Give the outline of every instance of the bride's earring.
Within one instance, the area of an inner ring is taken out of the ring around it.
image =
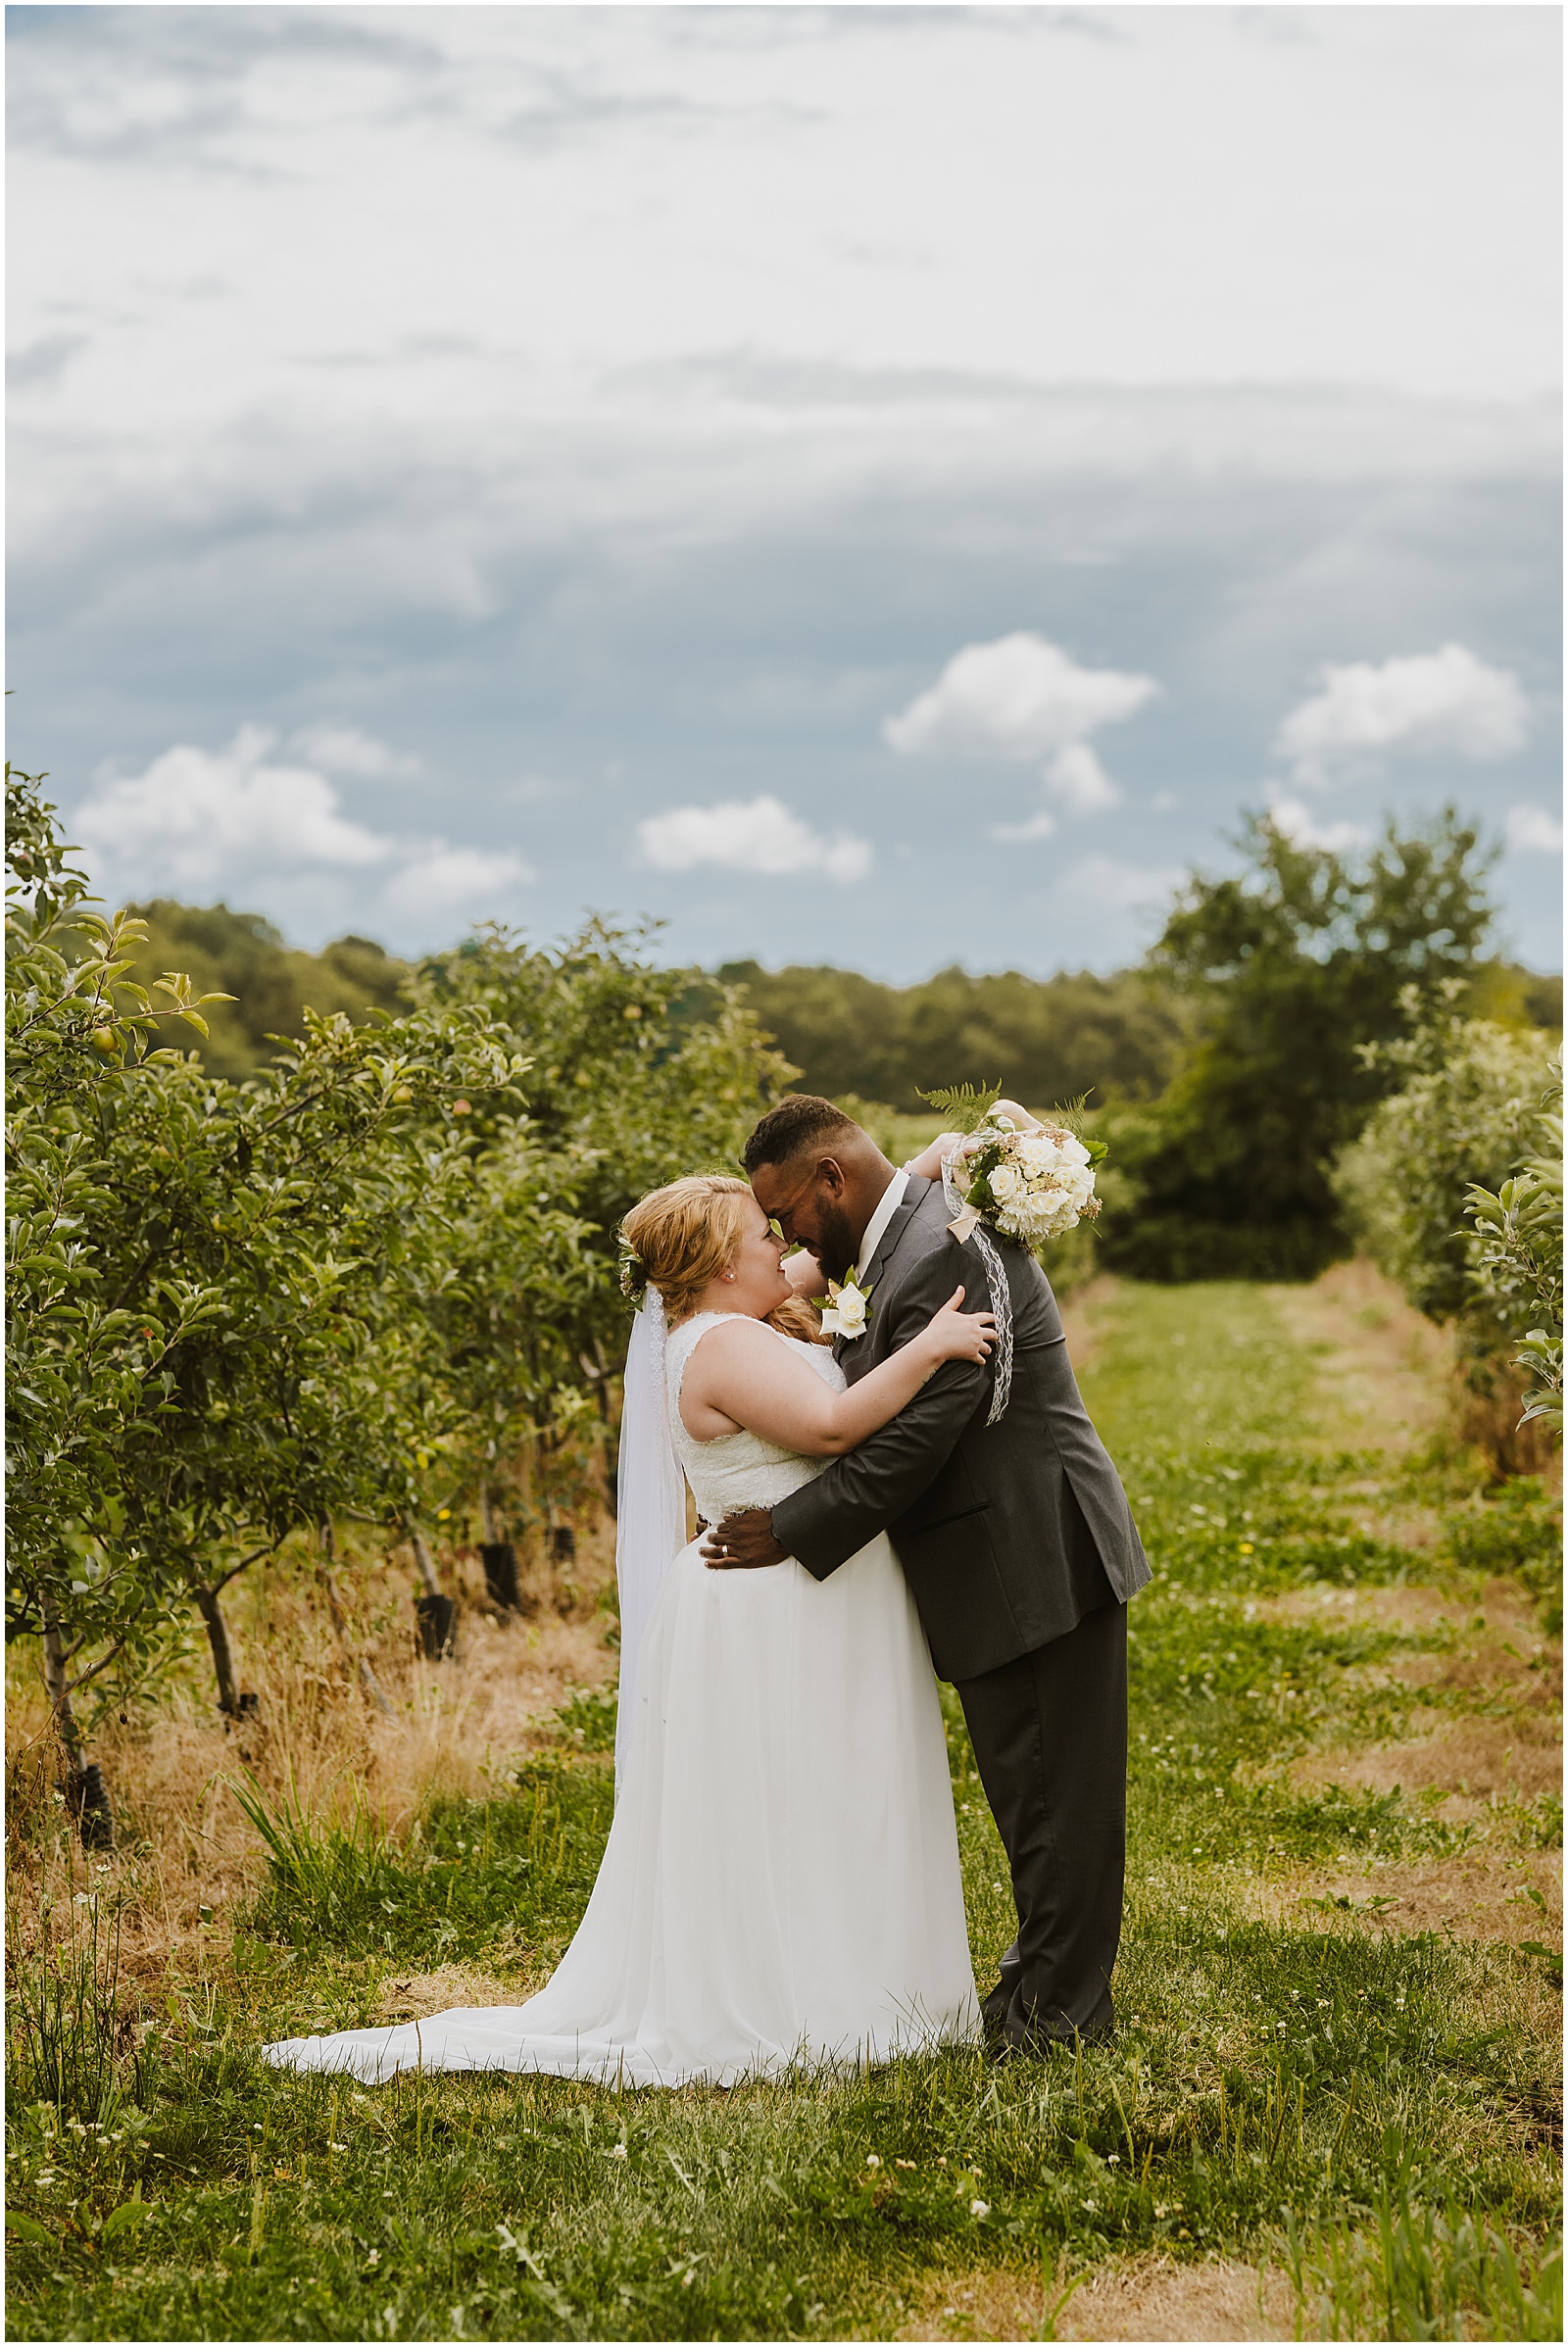
[[[733,1282],[735,1278],[735,1273],[731,1270],[723,1273],[722,1277],[728,1282]]]

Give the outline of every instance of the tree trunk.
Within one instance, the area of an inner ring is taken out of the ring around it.
[[[106,1850],[114,1848],[113,1807],[98,1765],[86,1762],[81,1736],[74,1715],[64,1648],[58,1621],[46,1616],[43,1635],[43,1673],[53,1717],[68,1771],[66,1797],[70,1813],[78,1821],[81,1843],[86,1850]]]
[[[481,1541],[487,1544],[496,1542],[497,1538],[487,1480],[480,1478],[477,1489],[477,1498],[480,1523]]]
[[[85,1756],[71,1697],[62,1639],[57,1620],[46,1616],[43,1634],[43,1674],[53,1716],[63,1752],[74,1775],[79,1777],[85,1766]]]
[[[203,1586],[192,1590],[193,1599],[203,1618],[209,1638],[218,1687],[220,1711],[229,1720],[240,1717],[240,1702],[226,1624],[217,1590]]]
[[[449,1658],[455,1651],[456,1603],[442,1590],[428,1546],[417,1530],[411,1529],[410,1538],[423,1591],[416,1596],[416,1617],[420,1650],[428,1660]]]
[[[418,1531],[415,1530],[411,1532],[411,1541],[418,1574],[426,1595],[434,1597],[443,1594],[428,1546]]]

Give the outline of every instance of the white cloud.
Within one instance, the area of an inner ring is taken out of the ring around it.
[[[936,683],[883,724],[884,739],[898,754],[1020,762],[1043,758],[1042,779],[1047,796],[1073,816],[1090,816],[1119,806],[1122,795],[1086,738],[1099,728],[1130,717],[1162,690],[1154,678],[1131,672],[1083,668],[1061,648],[1034,634],[1020,631],[991,643],[966,646],[949,661]],[[990,836],[1001,841],[1031,842],[1051,836],[1055,819],[1043,808],[1020,825],[993,826]]]
[[[1072,742],[1055,754],[1046,768],[1044,778],[1046,790],[1072,814],[1088,815],[1104,811],[1121,804],[1121,791],[1104,770],[1092,747],[1086,742]]]
[[[153,759],[139,775],[100,774],[93,794],[75,811],[70,826],[103,890],[118,901],[159,894],[201,900],[230,894],[278,905],[307,901],[329,919],[338,913],[418,927],[431,918],[442,933],[455,915],[481,917],[502,911],[514,888],[534,876],[523,858],[510,852],[455,848],[441,838],[378,833],[343,813],[335,786],[313,766],[269,760],[277,737],[265,729],[246,724],[222,752],[179,743]]]
[[[1140,867],[1099,854],[1085,858],[1063,874],[1056,893],[1064,899],[1084,901],[1120,913],[1144,909],[1169,899],[1189,876],[1185,866]]]
[[[647,861],[662,871],[684,872],[705,865],[770,876],[820,875],[844,885],[861,880],[872,867],[871,844],[842,831],[827,835],[815,832],[772,795],[764,794],[749,802],[729,801],[708,807],[686,806],[645,819],[638,825],[638,843]]]
[[[395,752],[389,745],[352,725],[321,723],[299,729],[289,740],[288,747],[302,756],[317,769],[358,778],[409,778],[420,772],[419,760],[412,756]]]
[[[418,922],[438,915],[443,933],[451,927],[447,916],[488,917],[502,906],[514,885],[536,877],[524,859],[506,852],[451,846],[434,840],[391,876],[381,893],[381,902],[389,918]]]
[[[139,776],[105,776],[73,824],[87,855],[113,869],[123,888],[203,893],[223,885],[255,863],[266,867],[315,865],[359,869],[384,863],[393,853],[393,844],[341,814],[336,790],[321,774],[304,766],[265,762],[277,738],[263,728],[243,726],[226,751],[212,754],[192,744],[176,745],[154,759]]]
[[[1279,831],[1297,847],[1341,854],[1365,844],[1370,835],[1367,827],[1351,820],[1320,822],[1301,801],[1275,793],[1270,800],[1270,815]]]
[[[1507,848],[1511,853],[1532,855],[1560,856],[1563,849],[1563,830],[1561,822],[1547,808],[1522,802],[1509,808],[1504,819],[1504,835]]]
[[[1056,819],[1048,809],[1042,808],[1026,819],[1016,824],[999,824],[990,826],[988,836],[997,842],[1023,844],[1037,843],[1053,836],[1057,828]]]
[[[1049,758],[1080,744],[1099,728],[1131,716],[1161,691],[1153,677],[1129,672],[1082,667],[1059,647],[1030,632],[1017,632],[994,642],[967,646],[951,659],[936,683],[884,724],[884,739],[899,754],[1023,761]]]
[[[1457,756],[1474,760],[1495,760],[1523,747],[1529,732],[1525,695],[1514,672],[1486,663],[1462,645],[1451,642],[1431,654],[1324,667],[1321,690],[1290,712],[1280,727],[1275,748],[1291,760],[1298,782],[1320,786],[1348,775],[1378,771],[1388,757],[1422,753]]]

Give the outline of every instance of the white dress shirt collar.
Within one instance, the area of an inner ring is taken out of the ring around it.
[[[894,1214],[905,1197],[909,1178],[906,1168],[895,1171],[866,1227],[855,1272],[857,1284],[863,1279]]]

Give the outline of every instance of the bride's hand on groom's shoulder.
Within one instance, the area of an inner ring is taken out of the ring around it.
[[[767,1567],[785,1561],[788,1553],[773,1537],[770,1511],[760,1507],[736,1513],[708,1528],[700,1549],[706,1564],[711,1569],[720,1570]]]

